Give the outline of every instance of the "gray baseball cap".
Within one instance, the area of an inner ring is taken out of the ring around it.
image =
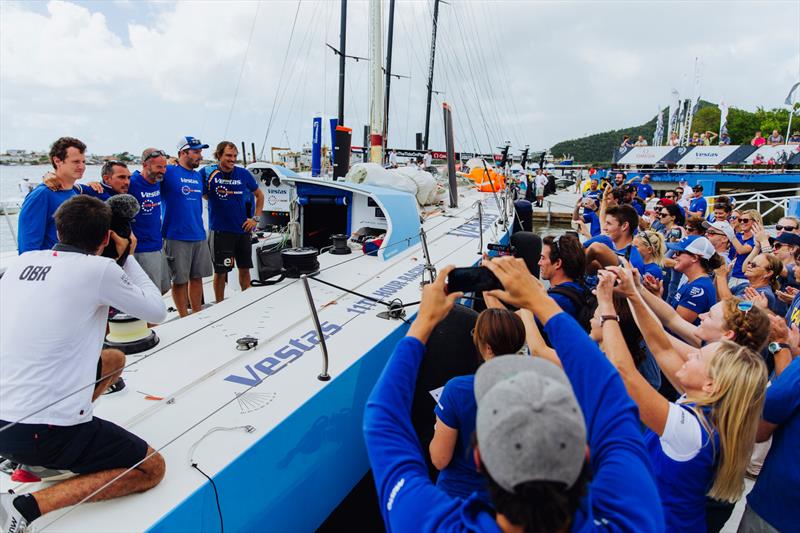
[[[509,355],[495,357],[483,364],[476,373],[474,387],[477,406],[476,432],[481,459],[492,478],[505,490],[512,493],[519,484],[532,481],[556,481],[570,487],[576,482],[584,465],[586,446],[586,430],[583,415],[568,379],[562,370],[553,363],[537,357]]]

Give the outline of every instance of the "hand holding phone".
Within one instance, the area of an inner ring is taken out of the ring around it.
[[[447,280],[447,290],[449,293],[456,292],[480,292],[504,288],[499,280],[490,270],[485,267],[466,267],[464,268],[455,268],[449,274]]]

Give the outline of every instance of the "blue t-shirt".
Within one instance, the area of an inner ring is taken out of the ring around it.
[[[651,185],[641,183],[637,185],[637,196],[645,200],[654,194],[654,191]]]
[[[163,212],[162,234],[166,239],[186,241],[198,241],[205,240],[206,236],[202,218],[202,202],[203,186],[199,172],[192,170],[188,170],[179,165],[168,165],[161,186],[161,193]]]
[[[590,233],[592,237],[600,235],[601,231],[601,227],[598,215],[595,211],[584,209],[583,219],[584,223],[590,224]]]
[[[83,194],[97,198],[103,201],[107,200],[112,196],[117,194],[111,187],[104,183],[101,183],[104,192],[100,193],[96,192],[93,188],[87,185],[83,184],[77,184],[75,187],[79,194]],[[137,247],[138,250],[138,244]]]
[[[707,312],[717,301],[716,292],[713,282],[708,276],[702,276],[694,280],[686,283],[679,287],[673,299],[669,303],[676,310],[678,306],[682,306],[699,314]],[[694,324],[699,324],[699,315]]]
[[[472,435],[475,430],[477,406],[474,394],[474,375],[454,377],[447,382],[434,410],[437,417],[449,427],[458,430],[458,439],[450,462],[447,467],[440,471],[437,481],[437,486],[451,496],[465,499],[477,491],[486,502],[490,501],[484,478],[478,472],[474,463],[471,442]]]
[[[591,190],[587,190],[587,191],[583,193],[583,198],[588,198],[594,200],[598,205],[602,194],[602,192],[600,189],[598,189],[593,191]]]
[[[750,252],[743,254],[737,254],[735,247],[731,246],[729,252],[729,258],[735,262],[731,270],[731,277],[735,278],[746,279],[743,270],[743,264]],[[745,240],[742,233],[736,233],[736,236],[742,244],[753,246],[755,241],[753,236]]]
[[[800,292],[794,298],[785,316],[786,321],[789,326],[795,325],[800,327]]]
[[[632,266],[641,272],[644,270],[644,262],[642,257],[637,248],[631,244],[618,250],[609,236],[604,234],[601,234],[584,241],[583,247],[587,248],[595,242],[598,242],[606,245],[623,258],[626,254],[626,249],[630,247],[630,252],[629,259]]]
[[[767,389],[763,413],[763,419],[778,426],[773,433],[771,446],[754,487],[747,497],[747,502],[758,515],[779,531],[797,531],[800,524],[800,454],[797,447],[800,442],[800,358],[796,358]]]
[[[547,292],[559,306],[562,310],[577,320],[578,320],[578,311],[570,297],[560,294],[556,292],[552,292],[552,288]],[[575,290],[580,295],[584,294],[584,288],[579,284],[575,282],[566,282],[556,286],[561,287],[568,287]],[[583,300],[583,296],[579,297]]]
[[[160,183],[149,184],[138,170],[133,172],[130,181],[129,194],[135,197],[140,206],[140,210],[136,217],[131,221],[131,227],[138,240],[136,252],[151,252],[161,250],[162,246],[162,212],[161,189]]]
[[[703,197],[695,198],[690,201],[689,211],[696,213],[698,212],[701,217],[705,215],[707,208],[707,200]]]
[[[53,215],[60,205],[67,200],[76,195],[76,189],[52,191],[44,184],[40,184],[26,196],[22,205],[18,220],[18,254],[33,250],[48,250],[57,242],[57,234]]]
[[[644,265],[644,270],[640,272],[642,276],[646,274],[650,274],[658,280],[663,280],[664,276],[664,271],[660,266],[655,263],[648,263]]]
[[[644,214],[645,208],[644,204],[643,204],[635,199],[629,204],[632,206],[639,216],[641,216]]]
[[[236,233],[245,233],[242,225],[249,216],[252,209],[252,197],[250,193],[259,187],[249,170],[236,166],[231,173],[224,173],[215,165],[204,167],[200,172],[203,184],[203,193],[207,196],[209,217],[209,230]]]
[[[756,292],[764,295],[767,300],[769,309],[779,315],[783,315],[786,311],[785,305],[777,299],[775,294],[771,287],[765,285],[764,287],[756,288]],[[744,298],[745,290],[750,286],[750,282],[737,285],[732,291],[732,295],[740,298]]]

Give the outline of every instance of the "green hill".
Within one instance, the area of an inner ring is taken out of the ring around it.
[[[609,164],[615,149],[622,141],[624,135],[629,135],[634,141],[640,134],[651,144],[656,126],[655,116],[646,123],[622,129],[603,132],[576,139],[559,142],[549,149],[557,157],[566,154],[572,155],[577,163],[596,164]],[[784,136],[788,125],[789,113],[786,108],[767,110],[761,107],[752,112],[730,107],[728,115],[728,131],[733,144],[746,144],[750,142],[755,131],[760,129],[767,137],[775,128]],[[719,131],[720,111],[715,103],[701,100],[698,111],[693,118],[692,132]],[[668,108],[664,109],[664,120],[668,120]],[[800,130],[800,118],[794,121]],[[800,102],[794,108],[800,110]]]

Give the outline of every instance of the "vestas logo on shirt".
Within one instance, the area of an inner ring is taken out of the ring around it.
[[[150,213],[155,208],[161,206],[160,202],[155,202],[149,199],[145,199],[141,204],[141,211],[144,213]]]
[[[244,369],[244,375],[232,374],[224,378],[227,381],[247,386],[256,386],[266,378],[278,372],[319,344],[320,340],[315,329],[304,334],[299,338],[293,338],[285,345],[279,348],[271,355],[259,361],[253,365],[246,365]],[[342,330],[342,326],[325,321],[320,326],[325,340]]]

